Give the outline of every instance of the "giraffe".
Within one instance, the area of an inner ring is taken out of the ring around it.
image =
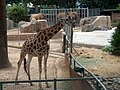
[[[58,20],[62,18],[66,17],[70,18],[68,19],[72,21],[71,22],[74,28],[76,25],[77,22],[78,24],[79,20],[78,13],[74,11],[72,12],[60,12],[57,16]]]
[[[41,79],[42,65],[41,67],[42,62],[42,58],[44,55],[44,67],[45,75],[45,79],[47,79],[47,60],[49,52],[49,46],[48,41],[58,32],[62,29],[65,24],[65,23],[69,22],[68,19],[63,19],[65,20],[60,21],[56,24],[50,27],[43,30],[41,30],[32,38],[27,39],[23,44],[22,48],[21,49],[20,58],[18,62],[18,65],[17,72],[15,80],[17,81],[18,80],[18,76],[21,65],[23,60],[25,61],[25,58],[28,53],[28,59],[26,63],[25,64],[25,69],[26,67],[25,71],[27,74],[29,80],[31,80],[30,75],[30,64],[33,57],[38,57],[39,71],[39,79]],[[39,83],[39,86],[41,90],[42,88],[41,83]],[[49,87],[47,81],[46,83],[46,87]],[[30,85],[34,85],[31,83],[30,81]]]

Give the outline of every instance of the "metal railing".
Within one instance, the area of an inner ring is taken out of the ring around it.
[[[39,8],[38,13],[45,13],[43,14],[47,15],[47,20],[49,25],[53,25],[53,24],[57,23],[58,19],[58,17],[57,17],[59,13],[63,12],[67,13],[65,12],[73,12],[74,11],[78,13],[78,17],[80,17],[78,19],[82,18],[87,17],[89,16],[89,12],[88,8],[79,8],[81,9],[75,8],[66,8],[64,9],[40,9]],[[79,20],[78,21],[79,23]]]
[[[43,82],[50,82],[48,83],[52,82],[53,84],[54,85],[46,90],[64,90],[64,87],[62,88],[63,87],[59,88],[58,85],[59,83],[57,82],[62,82],[69,81],[71,84],[72,81],[76,81],[87,80],[92,80],[95,78],[93,77],[85,77],[83,78],[58,78],[43,80],[25,80],[19,81],[21,80],[17,81],[0,81],[0,90],[14,90],[12,89],[16,90],[20,90],[17,88],[11,88],[4,85],[7,84],[12,84],[8,86],[12,86],[11,85],[14,87],[16,87],[20,85],[20,84],[23,85],[26,83],[28,83],[33,82],[31,83],[35,83],[38,82],[36,83]],[[25,86],[23,90],[24,90],[29,90],[26,86],[26,89],[25,88]],[[18,84],[19,82],[19,85],[14,85],[17,83]],[[30,87],[29,83],[28,85],[26,85]],[[67,89],[69,88],[65,89],[65,90],[69,90]],[[88,89],[84,89],[82,90],[86,90]],[[38,88],[40,87],[38,86],[37,86]],[[22,89],[23,88],[19,89],[22,90]],[[70,89],[72,90],[72,88]]]
[[[91,76],[95,79],[96,83],[96,90],[107,90],[105,86],[103,84],[98,78],[99,77],[97,77],[91,72],[81,64],[80,64],[73,54],[71,52],[70,56],[71,54],[74,64],[73,63],[74,67],[75,70],[76,66],[76,63],[80,69],[81,67],[83,71],[83,78],[85,75],[85,71]]]
[[[47,15],[48,24],[51,25],[55,24],[55,22],[56,24],[58,19],[57,16],[58,14],[62,12],[73,12],[74,11],[78,13],[79,20],[78,21],[79,24],[79,21],[82,17],[83,18],[91,16],[96,16],[100,15],[100,9],[98,8],[91,9],[87,8],[65,8],[63,9],[38,9],[37,13],[43,13]]]

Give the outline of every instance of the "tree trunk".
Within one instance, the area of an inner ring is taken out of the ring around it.
[[[5,0],[0,0],[0,68],[7,68],[11,66],[11,63],[9,62],[8,55],[7,42],[7,31],[6,18],[6,9]]]

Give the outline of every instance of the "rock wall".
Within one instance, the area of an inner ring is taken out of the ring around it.
[[[84,18],[80,20],[80,27],[82,27],[82,32],[88,32],[98,30],[108,30],[112,28],[111,25],[111,20],[110,16],[94,16],[92,17]]]
[[[103,28],[103,30],[105,26],[108,30],[109,29],[111,28],[111,20],[110,16],[99,16],[92,22],[94,23],[92,23],[94,27],[100,27],[101,25],[101,30]],[[102,26],[103,26],[104,27],[102,27]]]

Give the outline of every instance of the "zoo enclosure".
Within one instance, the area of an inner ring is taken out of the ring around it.
[[[65,29],[65,35],[63,36],[65,41],[64,42],[64,46],[66,47],[63,47],[64,53],[67,49],[67,51],[70,51],[70,59],[71,67],[72,65],[73,69],[78,68],[82,70],[82,72],[81,72],[83,76],[82,78],[67,78],[61,79],[45,80],[34,80],[28,81],[30,80],[24,81],[0,81],[0,90],[5,90],[5,84],[10,84],[18,82],[16,83],[22,83],[37,82],[52,82],[54,84],[53,88],[54,86],[54,90],[60,89],[58,87],[57,89],[58,83],[58,82],[67,81],[82,80],[90,80],[88,81],[92,80],[95,84],[94,84],[97,90],[108,90],[105,87],[96,76],[89,71],[76,60],[75,56],[73,56],[72,51],[73,47],[72,43],[73,29],[72,27],[67,26],[63,29]],[[91,9],[92,13],[91,14],[90,11],[88,8],[82,8],[84,9],[80,8],[82,9],[65,9],[67,10],[61,9],[41,9],[39,12],[39,13],[43,13],[47,14],[48,21],[49,25],[52,25],[56,23],[57,21],[57,14],[64,11],[65,12],[78,10],[76,11],[80,13],[78,15],[82,18],[92,16],[99,15],[100,13],[98,8],[98,10],[95,15],[95,13],[92,12],[94,12],[96,11],[92,10]],[[90,77],[86,77],[85,75],[85,72],[89,73]],[[74,62],[74,64],[71,63]],[[83,89],[86,90],[88,89]],[[16,90],[18,90],[17,88]]]
[[[26,80],[20,81],[0,81],[0,90],[6,90],[6,88],[10,88],[9,89],[10,90],[22,90],[18,88],[20,87],[13,85],[16,83],[20,83],[24,85],[24,83],[35,82],[35,83],[40,82],[48,82],[52,83],[52,89],[47,89],[50,90],[59,90],[61,88],[64,90],[63,88],[65,87],[63,84],[63,86],[59,84],[62,82],[68,81],[70,83],[73,81],[88,81],[93,83],[95,88],[95,90],[107,90],[105,86],[104,86],[100,80],[100,78],[96,76],[83,66],[77,61],[76,56],[75,57],[72,53],[72,49],[74,49],[72,43],[73,29],[72,27],[66,25],[64,28],[65,32],[63,38],[64,36],[64,40],[65,52],[68,51],[70,55],[70,59],[69,57],[71,66],[73,69],[73,70],[80,73],[82,77],[76,78],[63,78],[61,79],[57,78],[49,80],[33,80],[29,81],[29,80],[24,81]],[[88,86],[85,84],[82,86],[86,87],[82,90],[89,90],[85,88]],[[32,90],[36,90],[34,87]],[[13,88],[11,89],[10,89],[11,86]],[[22,89],[25,90],[29,90],[27,89]],[[27,86],[29,86],[28,83]],[[67,88],[66,90],[68,90]],[[76,54],[77,56],[77,53]]]

